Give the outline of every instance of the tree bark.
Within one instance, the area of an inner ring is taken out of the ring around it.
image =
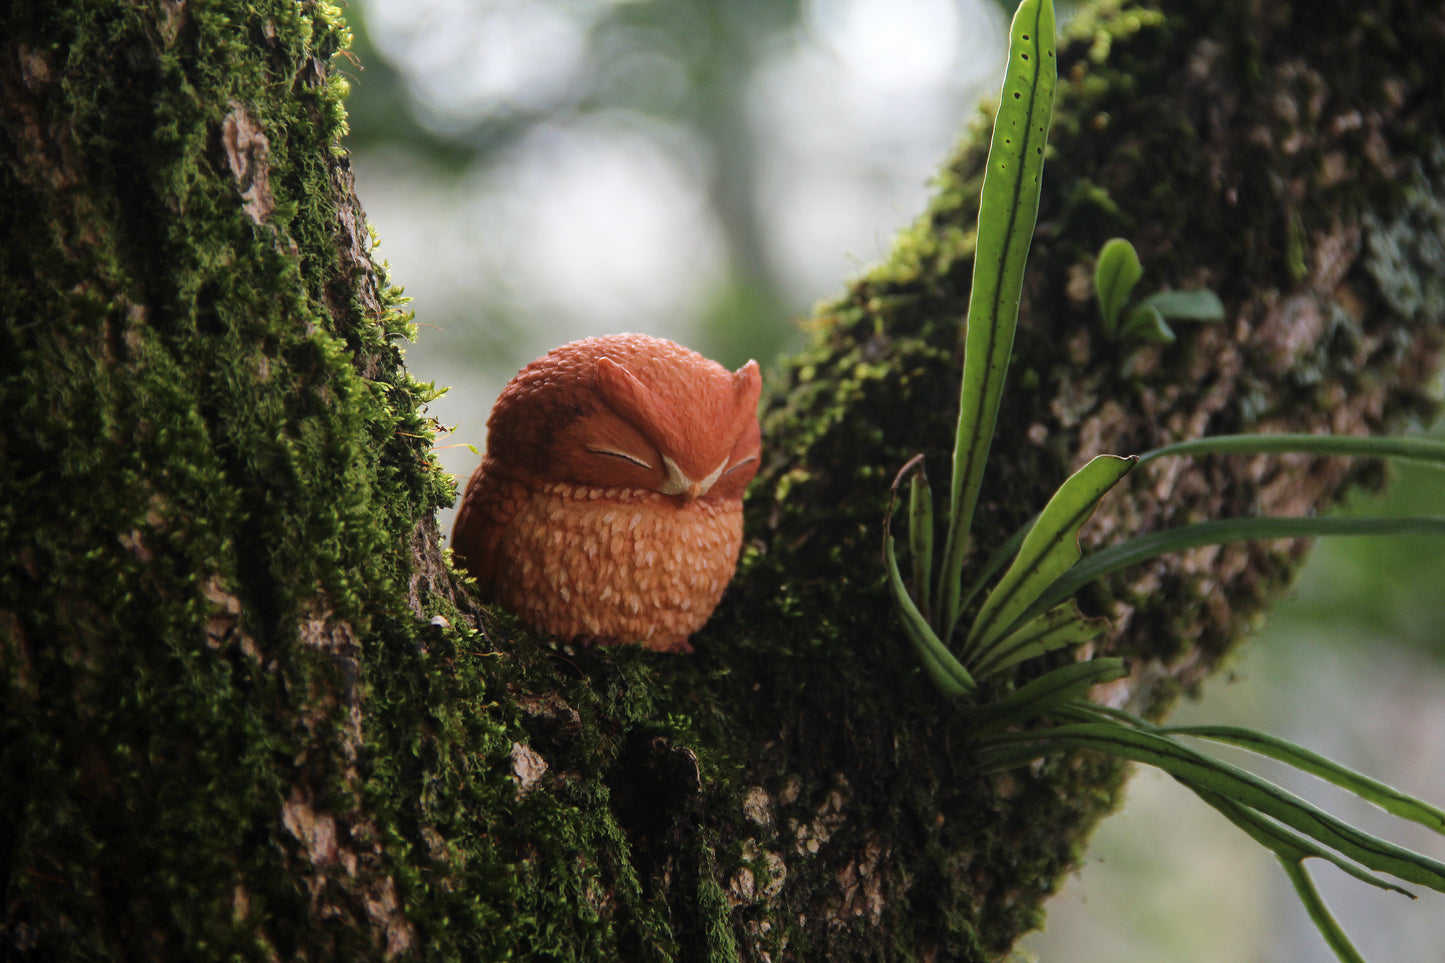
[[[317,2],[34,4],[5,14],[0,54],[3,339],[0,343],[0,657],[6,688],[0,747],[1,940],[13,958],[169,958],[996,959],[1041,919],[1040,907],[1116,797],[1122,770],[1086,754],[987,778],[974,773],[956,709],[941,702],[912,662],[881,583],[880,526],[893,473],[917,451],[946,480],[986,124],[975,124],[939,178],[934,203],[888,258],[814,319],[812,345],[775,372],[739,576],[690,657],[558,646],[472,604],[444,563],[431,515],[452,493],[428,453],[427,387],[409,377],[395,344],[411,327],[371,250],[345,162],[337,11]],[[1066,473],[1097,452],[1134,453],[1171,440],[1236,431],[1384,432],[1426,414],[1445,327],[1444,11],[1438,2],[1318,3],[1304,16],[1283,0],[1179,1],[1086,6],[1060,47],[1060,94],[1014,364],[979,513],[977,544],[991,546],[1036,510]],[[1080,600],[1115,624],[1097,650],[1130,656],[1132,674],[1095,697],[1159,716],[1217,666],[1294,574],[1304,546],[1289,543],[1196,550],[1106,582]],[[1335,459],[1263,458],[1178,462],[1143,472],[1102,506],[1086,544],[1212,516],[1319,512],[1368,472]],[[1177,344],[1134,348],[1102,337],[1087,285],[1094,252],[1114,234],[1132,239],[1146,267],[1144,288],[1209,286],[1228,306],[1226,323],[1183,330]]]

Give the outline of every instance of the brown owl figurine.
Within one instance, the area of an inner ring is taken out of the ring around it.
[[[564,638],[607,643],[639,643],[657,650],[691,652],[687,639],[710,617],[733,573],[742,540],[742,494],[759,467],[760,433],[756,410],[762,382],[755,360],[733,372],[674,342],[638,334],[621,334],[569,342],[524,367],[504,389],[490,414],[486,455],[466,486],[450,542],[457,562],[476,579],[484,597],[515,613],[534,629]]]

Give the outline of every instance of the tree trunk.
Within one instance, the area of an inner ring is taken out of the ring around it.
[[[0,749],[1,940],[11,958],[248,958],[995,959],[1040,921],[1040,907],[1116,797],[1119,767],[1085,754],[988,778],[976,774],[956,715],[917,672],[883,590],[877,546],[891,477],[917,451],[946,480],[985,126],[976,125],[941,176],[933,205],[882,264],[815,319],[813,344],[779,371],[764,417],[767,463],[752,491],[740,574],[692,657],[556,646],[471,603],[443,563],[432,514],[452,493],[428,453],[427,388],[409,377],[395,345],[411,328],[376,264],[347,169],[337,54],[347,36],[333,7],[309,2],[70,3],[11,9],[0,40],[1,341],[0,346],[0,655],[5,687]],[[1296,17],[1285,0],[1086,7],[1060,49],[1060,94],[1014,364],[979,513],[978,544],[988,547],[1017,526],[1086,457],[1229,431],[1384,432],[1424,413],[1445,330],[1444,12],[1437,2],[1323,2]],[[1157,715],[1217,666],[1293,574],[1304,546],[1287,543],[1194,551],[1102,584],[1080,600],[1116,625],[1099,650],[1131,656],[1132,675],[1095,696]],[[1208,516],[1321,511],[1360,473],[1340,460],[1237,458],[1160,465],[1109,499],[1086,533],[1087,545]],[[1094,252],[1112,235],[1131,238],[1146,265],[1144,288],[1209,286],[1225,300],[1228,322],[1185,330],[1175,345],[1133,348],[1102,337],[1087,282]]]

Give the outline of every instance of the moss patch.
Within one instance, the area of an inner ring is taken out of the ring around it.
[[[366,911],[337,892],[368,887],[363,867],[341,884],[322,866],[360,843],[327,849],[327,820],[356,808],[356,785],[343,774],[357,747],[349,715],[359,642],[379,614],[400,613],[406,543],[416,517],[447,498],[418,409],[430,390],[407,376],[393,342],[405,322],[382,278],[367,300],[343,254],[334,156],[344,117],[327,61],[347,40],[330,7],[278,2],[241,12],[224,5],[42,5],[6,13],[3,82],[8,149],[0,180],[9,207],[0,251],[0,392],[5,408],[0,607],[6,680],[3,747],[7,888],[4,933],[10,948],[81,957],[307,954],[372,948]]]

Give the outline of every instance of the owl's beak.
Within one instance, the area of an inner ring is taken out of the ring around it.
[[[719,477],[726,466],[726,461],[704,479],[696,482],[687,476],[668,456],[664,455],[663,461],[667,477],[659,490],[664,494],[681,496],[686,504],[706,494]]]

